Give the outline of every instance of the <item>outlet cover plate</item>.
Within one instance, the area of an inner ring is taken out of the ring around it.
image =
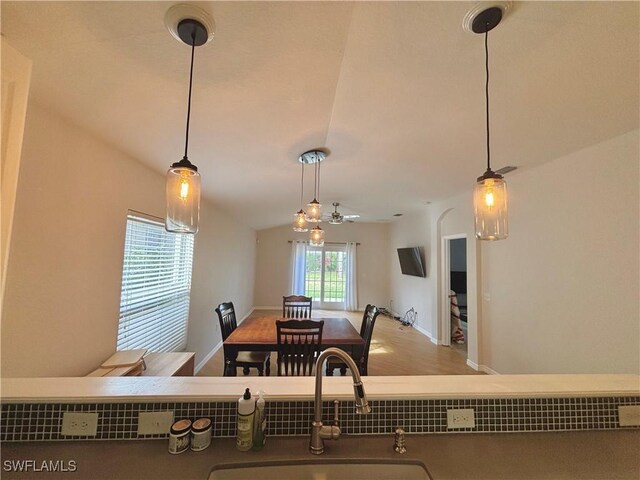
[[[99,415],[98,413],[78,412],[64,412],[63,417],[61,431],[61,435],[70,436],[96,436]]]
[[[174,420],[174,411],[162,411],[160,412],[140,412],[138,418],[138,435],[165,434],[169,433],[169,432]]]
[[[619,422],[619,426],[640,426],[640,405],[628,405],[624,406],[618,406]]]
[[[447,429],[473,428],[476,426],[475,423],[474,409],[447,409]]]

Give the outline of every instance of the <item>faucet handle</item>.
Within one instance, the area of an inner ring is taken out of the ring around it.
[[[396,453],[402,454],[406,453],[405,438],[405,430],[401,427],[397,427],[395,430],[395,436],[394,449]]]

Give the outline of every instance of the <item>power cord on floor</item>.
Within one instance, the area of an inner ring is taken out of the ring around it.
[[[414,309],[413,307],[408,310],[407,311],[401,320],[402,326],[407,326],[412,327],[415,323],[417,317],[417,313]]]

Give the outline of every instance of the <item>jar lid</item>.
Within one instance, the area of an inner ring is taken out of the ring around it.
[[[201,432],[206,430],[210,428],[211,426],[211,420],[208,418],[201,418],[194,421],[192,427],[192,431],[197,432]]]
[[[191,421],[188,419],[181,419],[183,420],[176,421],[172,426],[170,432],[173,434],[181,434],[186,432],[190,430],[191,425]]]

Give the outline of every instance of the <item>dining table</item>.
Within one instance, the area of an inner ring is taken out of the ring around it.
[[[236,328],[223,343],[224,355],[227,362],[226,376],[236,376],[236,361],[239,351],[278,351],[276,320],[289,320],[277,315],[260,315],[247,318],[241,323]],[[322,335],[321,350],[331,347],[337,347],[349,353],[356,363],[361,359],[364,347],[364,340],[348,319],[341,317],[320,317],[310,319],[315,321],[324,320]]]

